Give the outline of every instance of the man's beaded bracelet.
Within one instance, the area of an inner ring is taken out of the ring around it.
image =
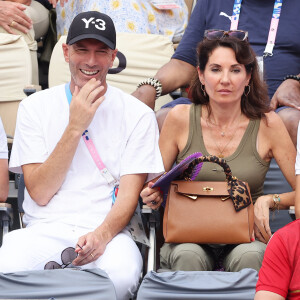
[[[288,75],[286,76],[285,76],[283,80],[285,81],[285,80],[289,79],[298,80],[296,81],[300,82],[300,76],[294,75]]]
[[[154,78],[148,78],[139,83],[137,87],[139,88],[140,87],[143,85],[150,85],[154,87],[156,91],[156,99],[160,97],[162,93],[162,85],[160,81],[158,79]]]

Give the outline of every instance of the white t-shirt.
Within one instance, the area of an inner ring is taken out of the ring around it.
[[[8,159],[8,155],[7,140],[6,134],[3,126],[1,118],[0,119],[0,159]]]
[[[104,101],[98,109],[88,129],[89,133],[102,160],[113,177],[119,180],[122,175],[145,173],[158,173],[163,171],[163,164],[158,145],[159,132],[154,113],[151,109],[137,99],[112,86],[108,86]],[[31,199],[26,189],[23,207],[25,212],[24,221],[27,225],[43,221],[45,222],[58,221],[77,226],[95,228],[101,224],[111,208],[112,204],[111,198],[113,187],[109,185],[98,170],[82,138],[79,144],[68,172],[60,189],[46,206],[39,206]],[[33,94],[22,101],[19,108],[15,136],[10,162],[10,171],[21,173],[21,165],[35,163],[42,163],[48,158],[60,139],[69,121],[69,106],[65,92],[65,84]]]

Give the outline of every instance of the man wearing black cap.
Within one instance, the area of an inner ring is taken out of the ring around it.
[[[157,173],[164,170],[158,146],[158,129],[153,111],[137,99],[106,83],[106,75],[116,56],[116,35],[113,22],[108,16],[97,12],[85,12],[76,16],[71,24],[66,44],[62,44],[65,60],[69,63],[71,75],[70,83],[36,93],[23,100],[19,109],[14,143],[10,163],[10,169],[15,172],[23,172],[26,185],[24,204],[25,215],[23,220],[27,227],[7,234],[0,250],[0,272],[12,272],[31,269],[43,269],[49,260],[62,264],[61,252],[68,247],[74,247],[79,256],[72,261],[73,265],[89,268],[98,267],[105,270],[114,283],[118,299],[129,299],[136,289],[142,265],[141,255],[126,226],[133,215],[147,173]]]

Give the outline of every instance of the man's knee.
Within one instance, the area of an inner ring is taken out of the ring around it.
[[[141,268],[139,264],[135,264],[127,267],[121,267],[116,270],[113,272],[109,272],[109,276],[113,283],[116,291],[117,297],[117,299],[128,299],[132,297],[136,291],[138,286],[139,280],[141,273]]]
[[[297,131],[298,125],[300,118],[300,111],[296,109],[292,108],[286,108],[279,111],[278,114],[280,116],[284,123],[288,131],[295,146],[297,145]]]

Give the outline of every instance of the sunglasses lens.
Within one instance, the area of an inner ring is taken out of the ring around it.
[[[61,265],[60,266],[57,262],[53,261],[49,261],[44,267],[45,270],[54,269],[60,269],[62,268]]]
[[[67,265],[72,263],[73,260],[77,257],[77,253],[76,253],[74,248],[73,247],[69,247],[65,249],[64,249],[61,255],[61,257],[63,264]]]
[[[211,31],[206,31],[205,33],[205,37],[209,40],[218,39],[222,38],[224,34],[224,31],[222,30],[209,30]]]
[[[246,36],[246,32],[240,31],[229,31],[228,34],[230,36],[238,39],[243,41],[244,39],[245,41]]]

